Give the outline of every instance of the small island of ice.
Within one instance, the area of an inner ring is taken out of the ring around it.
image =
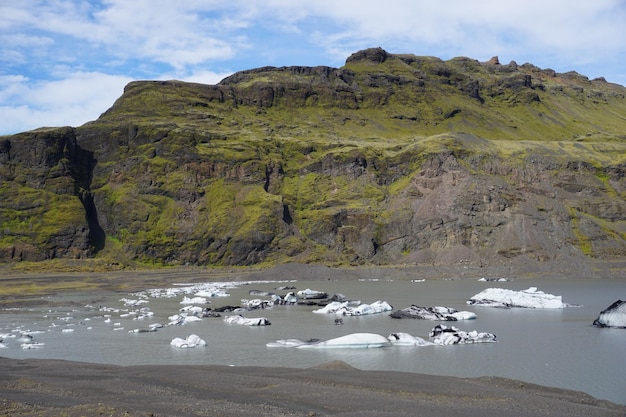
[[[191,334],[191,335],[184,339],[180,338],[175,338],[169,343],[173,346],[179,348],[193,348],[198,346],[203,347],[207,345],[205,341],[195,334]]]
[[[377,301],[371,304],[360,304],[356,306],[351,306],[349,302],[342,302],[334,301],[322,308],[317,310],[313,310],[313,313],[322,314],[332,314],[350,316],[357,316],[377,314],[387,311],[391,311],[392,309],[391,305],[384,301]]]
[[[526,290],[517,291],[499,288],[488,288],[470,298],[466,304],[491,307],[510,308],[514,307],[527,308],[561,309],[570,306],[562,301],[562,297],[542,292],[535,287],[531,287]]]
[[[390,317],[398,319],[409,318],[413,319],[430,320],[451,321],[476,319],[476,314],[468,311],[458,311],[454,308],[438,306],[432,307],[422,307],[414,305],[394,312],[390,314]]]
[[[388,339],[381,335],[370,333],[355,333],[323,341],[315,340],[303,341],[296,339],[285,339],[274,342],[267,343],[266,346],[271,347],[285,347],[325,349],[330,348],[380,348],[392,345]]]
[[[392,333],[388,336],[388,340],[395,346],[427,346],[434,345],[434,343],[427,341],[421,337],[413,336],[407,333],[399,332],[395,333]]]
[[[601,312],[598,317],[592,324],[597,327],[622,328],[626,328],[626,301],[618,300],[606,309]]]
[[[473,331],[467,332],[452,326],[450,327],[443,325],[437,325],[430,331],[430,337],[433,342],[438,345],[466,344],[475,343],[491,343],[496,342],[496,336],[490,333]]]
[[[267,326],[272,324],[267,318],[246,318],[240,315],[235,315],[233,316],[228,316],[224,318],[224,322],[231,324],[235,324],[251,326]]]

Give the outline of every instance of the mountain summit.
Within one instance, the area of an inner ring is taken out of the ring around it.
[[[397,264],[544,269],[550,265],[568,269],[622,267],[626,257],[626,88],[600,79],[591,80],[575,72],[561,73],[527,64],[501,64],[497,56],[486,62],[460,57],[446,61],[433,57],[389,53],[379,47],[353,53],[342,67],[266,67],[239,72],[214,85],[166,81],[137,81],[127,85],[122,96],[101,117],[80,127],[44,128],[0,138],[0,261],[16,261],[61,258],[114,258],[121,263],[217,265],[246,265],[300,262],[339,265],[393,265]]]

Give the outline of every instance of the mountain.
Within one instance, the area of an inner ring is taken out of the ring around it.
[[[44,128],[0,138],[0,261],[36,261],[59,258],[108,259],[122,264],[179,265],[267,265],[290,262],[348,265],[449,265],[522,267],[552,265],[567,268],[626,265],[626,88],[600,79],[591,80],[575,72],[561,73],[527,64],[500,64],[496,56],[486,63],[463,57],[449,60],[388,52],[376,47],[352,54],[343,67],[266,67],[239,72],[213,86],[164,80],[128,83],[122,96],[98,119],[79,127]]]

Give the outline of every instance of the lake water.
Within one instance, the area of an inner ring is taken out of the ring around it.
[[[245,317],[266,317],[272,324],[263,328],[227,324],[220,318],[208,318],[181,326],[167,326],[151,333],[128,333],[133,329],[147,329],[150,323],[169,323],[168,318],[181,308],[182,294],[169,298],[150,298],[146,305],[155,316],[144,320],[133,320],[120,298],[138,298],[131,295],[113,294],[95,299],[87,294],[66,294],[52,299],[62,307],[9,310],[0,311],[0,331],[8,348],[0,349],[0,355],[13,358],[51,358],[124,365],[153,364],[213,364],[273,366],[305,368],[337,359],[363,370],[389,370],[463,377],[500,376],[543,385],[582,391],[599,398],[626,405],[626,329],[597,329],[591,324],[599,313],[618,299],[626,299],[626,280],[543,279],[539,280],[520,279],[507,282],[481,282],[473,280],[428,280],[424,282],[392,281],[382,279],[377,281],[307,281],[254,283],[229,289],[230,297],[210,299],[210,306],[239,305],[242,298],[258,298],[249,295],[249,290],[275,291],[277,286],[289,285],[301,290],[306,288],[345,295],[348,299],[371,303],[377,300],[387,301],[396,310],[414,305],[425,306],[444,306],[476,312],[477,320],[449,322],[389,318],[388,313],[370,316],[343,317],[343,325],[334,325],[335,315],[312,314],[318,307],[301,305],[281,306],[244,313]],[[385,336],[393,332],[404,332],[427,339],[430,330],[439,323],[455,326],[463,330],[477,330],[496,334],[498,342],[466,345],[410,347],[390,347],[378,349],[312,349],[268,348],[266,343],[289,338],[304,340],[314,338],[323,340],[359,332],[377,333]],[[563,296],[563,302],[582,306],[555,310],[523,309],[498,309],[466,305],[466,300],[486,288],[495,287],[522,290],[533,286],[547,293]],[[204,348],[180,349],[169,346],[174,337],[184,338],[195,333],[209,344]],[[35,332],[32,340],[46,344],[39,349],[22,349],[15,336],[24,331]],[[119,311],[101,311],[87,305],[108,307]]]

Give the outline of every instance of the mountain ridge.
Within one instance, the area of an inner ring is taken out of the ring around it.
[[[523,265],[527,264],[620,262],[626,259],[626,88],[600,79],[591,80],[574,72],[560,74],[528,64],[500,64],[496,57],[486,63],[462,57],[445,61],[432,57],[388,53],[379,47],[351,54],[343,67],[265,67],[239,72],[214,85],[166,81],[138,81],[127,84],[122,96],[98,119],[79,127],[41,129],[0,138],[0,196],[0,259],[5,261],[103,257],[120,258],[121,262],[163,265],[262,265],[289,262],[320,263],[340,265]]]

